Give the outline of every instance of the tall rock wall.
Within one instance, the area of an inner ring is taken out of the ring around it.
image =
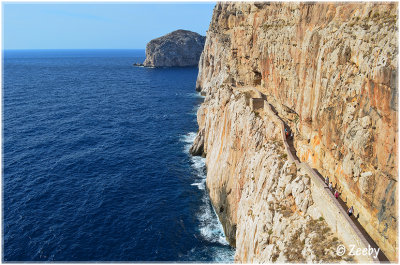
[[[223,85],[213,93],[208,94],[198,112],[198,121],[201,129],[193,146],[197,146],[196,142],[204,142],[202,153],[206,153],[207,173],[207,187],[215,209],[223,225],[225,233],[230,244],[236,247],[235,261],[243,263],[252,262],[326,262],[353,261],[353,257],[336,255],[336,247],[343,243],[333,229],[328,226],[314,202],[315,194],[311,193],[312,188],[309,176],[289,160],[285,151],[278,124],[262,108],[256,112],[252,110],[248,91],[234,91]]]
[[[359,221],[372,238],[391,260],[397,260],[397,63],[397,3],[306,3],[221,3],[216,5],[206,40],[205,47],[200,59],[197,89],[206,95],[206,99],[198,113],[198,119],[204,151],[207,156],[207,184],[211,199],[223,224],[229,241],[238,247],[236,257],[240,262],[260,258],[257,247],[249,248],[251,236],[246,231],[243,209],[249,210],[251,204],[261,203],[266,186],[257,182],[261,179],[278,179],[284,175],[273,175],[274,170],[269,153],[275,150],[268,142],[274,140],[275,127],[266,123],[264,113],[250,114],[246,112],[246,98],[253,96],[245,90],[249,88],[261,91],[295,133],[294,142],[299,158],[329,178],[339,190],[347,205],[353,205]],[[279,196],[274,189],[272,201],[279,200]],[[277,229],[271,221],[273,235]],[[243,96],[243,100],[238,100],[237,92]],[[280,171],[285,167],[276,162]],[[250,197],[253,203],[245,204]],[[250,179],[256,183],[251,187]],[[259,124],[262,119],[265,125]]]

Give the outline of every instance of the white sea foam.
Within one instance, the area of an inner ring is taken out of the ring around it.
[[[203,238],[210,242],[217,243],[224,245],[229,245],[225,237],[222,226],[218,219],[214,210],[208,200],[203,200],[203,204],[200,208],[200,211],[197,216],[200,222],[200,232]]]
[[[213,251],[215,254],[215,261],[220,262],[233,261],[234,250],[227,248],[229,245],[224,234],[222,224],[220,223],[216,213],[212,206],[205,188],[206,186],[206,159],[198,156],[190,156],[191,165],[194,170],[196,177],[196,181],[190,185],[197,186],[202,193],[202,203],[196,217],[198,218],[200,225],[199,229],[201,237],[210,242],[221,244],[221,247],[216,247]],[[184,150],[189,156],[189,150],[197,134],[193,132],[191,132],[182,137],[181,141],[185,143]]]
[[[205,167],[205,163],[206,159],[202,157],[198,156],[192,156],[191,158],[192,166],[195,170],[198,175],[198,176],[203,177],[205,178],[206,176]]]
[[[192,115],[196,116],[197,119],[197,113],[200,107],[200,105],[198,105],[196,106],[192,109],[191,114]]]
[[[180,140],[185,143],[187,143],[184,146],[184,152],[190,156],[189,152],[190,148],[194,141],[196,137],[197,133],[193,132],[190,132],[186,135],[182,136]],[[191,158],[193,158],[192,155]]]
[[[191,144],[192,144],[196,137],[197,133],[195,132],[190,132],[186,135],[184,135],[181,137],[181,141],[182,141],[189,144],[189,148]]]
[[[197,178],[196,182],[195,182],[190,185],[195,186],[196,186],[201,190],[205,190],[206,179],[205,162],[205,158],[197,156],[192,156],[191,158],[192,166],[198,178]]]
[[[200,92],[195,92],[197,93],[187,93],[188,98],[189,97],[200,98],[205,98],[205,96],[202,96]]]
[[[194,186],[196,186],[199,188],[197,189],[204,190],[205,190],[205,179],[202,180],[198,182],[195,182],[190,185]]]
[[[197,258],[197,256],[203,257],[204,253],[204,252],[209,253],[213,256],[213,262],[223,264],[229,264],[234,262],[234,253],[235,253],[234,249],[228,249],[225,247],[212,246],[208,246],[204,248],[195,247],[190,250],[186,255],[189,259],[190,260],[200,262],[198,261],[202,259],[201,258]]]
[[[190,155],[191,164],[195,171],[197,176],[205,180],[206,175],[205,170],[205,158],[198,156],[192,156],[189,154],[189,150],[194,141],[196,137],[197,133],[193,132],[189,132],[188,134],[183,136],[181,139],[182,142],[186,143],[185,147],[184,145],[184,152],[189,155]],[[195,182],[194,184],[198,183],[201,183],[199,182]],[[200,182],[203,183],[203,181]]]

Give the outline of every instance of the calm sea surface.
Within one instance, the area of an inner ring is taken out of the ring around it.
[[[197,68],[179,68],[151,69],[131,66],[135,62],[141,62],[144,58],[144,50],[86,50],[78,51],[59,50],[55,51],[8,51],[4,52],[3,77],[3,261],[218,261],[229,262],[233,260],[233,251],[225,241],[221,226],[211,206],[205,190],[205,177],[204,158],[190,157],[188,150],[197,130],[195,113],[202,99],[195,91]]]

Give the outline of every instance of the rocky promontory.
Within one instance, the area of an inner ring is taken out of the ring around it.
[[[186,30],[177,30],[168,34],[150,41],[146,46],[146,58],[143,64],[146,67],[171,67],[176,66],[180,67],[193,66],[198,66],[199,59],[204,47],[206,37],[194,32]]]

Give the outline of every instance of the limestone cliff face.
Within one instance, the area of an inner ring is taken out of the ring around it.
[[[305,193],[297,200],[294,192],[281,194],[281,190],[292,183],[300,183],[298,178],[303,172],[298,172],[280,187],[280,182],[290,167],[279,153],[279,144],[275,144],[276,127],[263,112],[255,114],[248,109],[245,90],[250,87],[262,92],[294,132],[294,142],[299,158],[329,178],[337,186],[348,205],[353,205],[359,221],[390,260],[397,260],[397,63],[397,4],[351,3],[340,4],[318,3],[314,4],[296,3],[221,3],[216,5],[199,65],[197,89],[206,95],[206,99],[198,113],[201,140],[207,159],[207,184],[211,199],[223,224],[228,240],[237,247],[236,260],[241,261],[291,260],[288,256],[275,256],[291,244],[278,231],[292,233],[304,223],[313,222],[318,216],[318,209],[312,209],[312,199]],[[292,215],[280,217],[283,221],[278,225],[275,218],[282,206],[291,210]],[[302,242],[313,232],[301,230]],[[307,184],[302,179],[304,185],[302,192],[307,192]],[[286,230],[281,228],[290,223]],[[307,207],[302,204],[307,200]]]
[[[240,262],[336,262],[342,260],[352,261],[352,257],[346,256],[340,257],[335,254],[335,249],[341,243],[337,236],[325,222],[314,203],[310,188],[310,178],[287,159],[277,125],[264,111],[253,112],[249,106],[248,92],[235,91],[223,85],[213,93],[208,94],[198,112],[198,122],[201,130],[194,142],[205,141],[202,152],[206,153],[207,173],[207,187],[214,206],[223,225],[226,236],[231,245],[236,246],[235,261]]]
[[[147,67],[166,67],[177,66],[181,67],[186,66],[198,66],[199,58],[204,46],[205,38],[197,33],[185,30],[176,30],[166,35],[150,41],[146,46],[146,58],[143,65]]]

